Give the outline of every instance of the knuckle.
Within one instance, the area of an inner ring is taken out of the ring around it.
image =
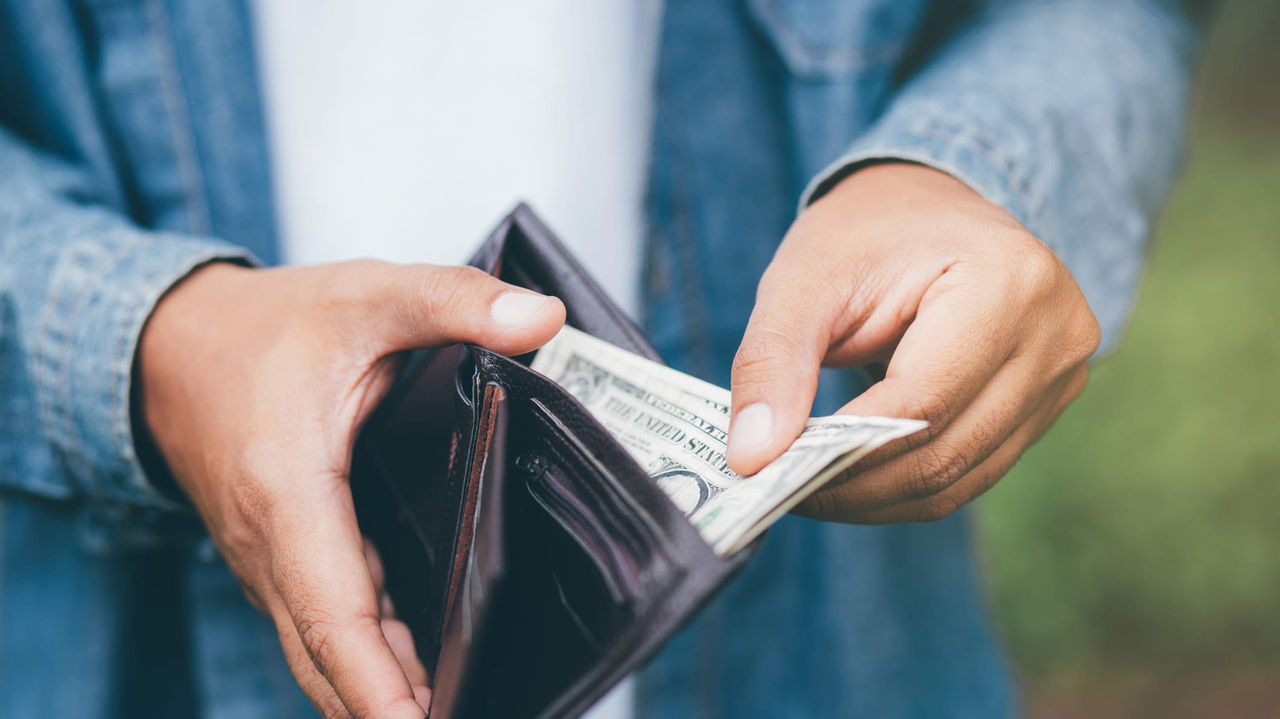
[[[488,282],[492,277],[479,269],[468,266],[435,267],[423,275],[417,298],[423,311],[429,319],[435,320],[455,316],[464,308],[478,285]]]
[[[940,432],[948,419],[952,415],[951,400],[944,394],[935,390],[922,389],[908,393],[905,399],[909,411],[912,417],[924,420],[930,424],[926,431],[930,433]]]
[[[247,470],[231,480],[227,489],[233,517],[224,517],[223,527],[228,536],[220,537],[222,541],[241,540],[255,545],[248,548],[258,553],[262,548],[261,543],[276,533],[279,519],[296,495],[290,482],[261,480],[255,471]],[[241,544],[233,544],[239,549]]]
[[[927,446],[932,442],[938,439],[943,433],[946,428],[940,416],[933,419],[925,420],[929,423],[923,429],[903,439],[904,443],[904,452],[911,451]],[[924,418],[923,413],[919,417]]]
[[[917,450],[919,457],[915,465],[916,472],[912,486],[912,496],[916,498],[926,498],[934,496],[950,487],[967,472],[969,465],[967,457],[959,450],[948,448],[936,448],[929,444]]]
[[[1101,341],[1101,330],[1097,319],[1087,308],[1078,314],[1078,318],[1074,318],[1063,323],[1063,328],[1058,336],[1059,340],[1048,360],[1048,376],[1059,378],[1086,366],[1089,359],[1096,353]]]
[[[342,649],[344,635],[381,633],[381,620],[375,615],[363,614],[347,619],[340,620],[329,614],[319,610],[310,609],[294,614],[294,623],[303,646],[319,671],[327,677],[332,678],[332,674],[341,663]]]
[[[246,473],[237,477],[233,476],[227,484],[225,503],[221,507],[216,518],[207,522],[211,534],[215,539],[220,552],[230,561],[258,556],[261,552],[262,543],[270,525],[276,504],[275,491],[272,487],[254,480],[252,476]]]
[[[303,646],[317,668],[324,674],[325,667],[329,666],[333,657],[333,636],[335,625],[332,619],[313,610],[294,616],[294,623]]]
[[[276,501],[276,491],[271,484],[259,481],[255,476],[256,472],[249,467],[270,467],[256,458],[258,450],[246,446],[242,462],[243,469],[232,476],[227,489],[234,509],[242,517],[254,521],[266,516]]]
[[[836,521],[840,504],[836,495],[836,489],[823,489],[813,494],[806,500],[803,510],[805,515],[815,520],[827,522]]]
[[[1100,324],[1095,315],[1086,309],[1079,332],[1079,353],[1082,360],[1088,359],[1097,351],[1101,343],[1102,333]]]
[[[1001,271],[990,276],[988,288],[992,291],[987,297],[994,303],[1014,303],[1031,307],[1051,300],[1060,287],[1065,267],[1053,250],[1036,238],[1021,231],[1015,237],[1008,238],[1002,246],[991,250]]]
[[[1019,273],[1025,284],[1034,294],[1048,294],[1057,288],[1061,280],[1064,269],[1062,262],[1052,250],[1038,240],[1030,238],[1028,245],[1031,249],[1023,254],[1019,262]]]
[[[793,354],[797,346],[796,340],[786,332],[770,328],[756,330],[751,334],[750,338],[741,345],[733,361],[731,371],[735,384],[759,382],[778,361]]]

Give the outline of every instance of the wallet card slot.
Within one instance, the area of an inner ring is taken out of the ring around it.
[[[626,597],[635,596],[639,589],[639,570],[630,556],[620,551],[610,539],[611,535],[595,511],[590,510],[572,490],[566,480],[539,455],[525,455],[517,460],[517,465],[529,475],[527,485],[532,496],[583,550],[600,571],[614,603],[623,603]]]
[[[549,437],[556,437],[559,442],[545,441],[542,448],[561,467],[545,473],[544,477],[557,477],[556,489],[577,504],[582,515],[591,517],[602,526],[601,531],[613,553],[625,558],[624,566],[634,575],[653,578],[668,566],[660,551],[665,541],[655,525],[645,520],[645,512],[629,500],[628,496],[620,489],[618,477],[594,456],[580,438],[572,432],[538,399],[530,399],[533,417],[544,427]],[[649,479],[628,455],[636,477],[647,484]],[[573,481],[568,472],[584,477],[595,477],[606,481]],[[637,578],[633,584],[642,582]]]

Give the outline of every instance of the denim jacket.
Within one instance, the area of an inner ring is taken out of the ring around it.
[[[287,673],[270,624],[256,614],[182,509],[151,485],[139,464],[130,409],[133,358],[142,325],[163,293],[199,264],[218,259],[273,262],[277,256],[270,179],[248,15],[243,3],[226,0],[0,0],[0,632],[0,717],[305,716],[311,712]],[[1200,31],[1175,0],[702,0],[666,3],[657,77],[645,279],[647,332],[671,364],[723,385],[753,302],[755,284],[799,207],[869,160],[900,158],[939,167],[1005,208],[1059,254],[1082,286],[1111,346],[1126,319],[1152,221],[1178,167],[1190,70]],[[935,524],[859,527],[784,519],[744,575],[641,673],[639,715],[668,717],[1003,716],[1015,711],[1010,682],[985,616],[963,511]],[[828,412],[866,387],[859,374],[827,372],[815,409]]]

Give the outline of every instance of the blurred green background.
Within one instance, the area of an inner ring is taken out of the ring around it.
[[[1239,1],[1222,5],[1208,45],[1194,102],[1190,162],[1157,231],[1147,273],[1125,341],[1118,352],[1095,366],[1088,390],[1055,427],[978,505],[986,569],[997,620],[1024,681],[1028,709],[1033,717],[1280,716],[1280,421],[1276,420],[1280,385],[1280,3]]]

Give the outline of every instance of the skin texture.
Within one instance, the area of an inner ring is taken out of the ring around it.
[[[299,684],[324,716],[422,719],[429,698],[427,673],[416,656],[409,633],[383,594],[381,561],[359,535],[348,480],[351,451],[358,429],[392,382],[400,350],[469,341],[508,354],[528,352],[549,340],[565,321],[561,301],[515,289],[477,270],[360,261],[315,267],[262,270],[213,263],[191,274],[159,303],[142,336],[139,357],[143,415],[159,449],[251,601],[274,620],[286,658]]]
[[[1098,346],[1101,331],[1077,284],[1058,257],[1011,216],[948,174],[918,165],[891,162],[858,170],[805,210],[790,229],[758,287],[756,304],[732,369],[733,419],[729,439],[728,464],[741,474],[751,474],[782,452],[798,435],[811,411],[820,366],[841,367],[887,362],[886,378],[843,407],[838,413],[925,419],[929,429],[878,450],[800,505],[796,513],[823,520],[856,523],[941,520],[994,484],[1082,391],[1087,379],[1087,361]]]

